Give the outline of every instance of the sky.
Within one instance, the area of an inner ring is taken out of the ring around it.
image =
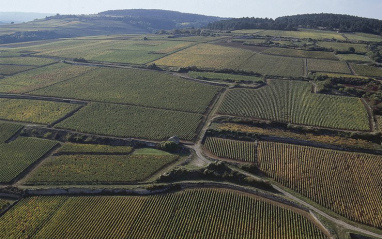
[[[15,0],[11,1],[7,0],[0,0],[0,12],[27,12],[73,14],[92,14],[107,10],[126,9],[161,9],[170,10],[214,16],[227,17],[262,17],[275,18],[281,16],[309,13],[335,13],[353,15],[364,17],[382,19],[382,0]]]

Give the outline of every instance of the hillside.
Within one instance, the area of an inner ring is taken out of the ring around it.
[[[224,18],[201,15],[197,14],[183,13],[175,11],[162,10],[150,9],[131,9],[129,10],[115,10],[107,11],[99,13],[99,15],[106,16],[117,16],[125,18],[125,21],[129,21],[132,23],[136,21],[141,21],[147,24],[146,28],[159,29],[172,29],[177,28],[192,27],[199,28],[207,25],[208,23],[218,21]]]
[[[320,14],[306,14],[280,17],[275,19],[275,20],[267,18],[239,18],[215,22],[208,25],[208,28],[215,30],[227,30],[250,29],[262,29],[285,30],[295,30],[298,28],[337,30],[345,32],[359,32],[375,34],[382,34],[382,22],[381,20],[365,18],[347,15],[324,13]]]
[[[141,9],[139,10],[120,10],[108,11],[93,15],[57,15],[44,18],[21,24],[17,24],[5,25],[0,28],[0,43],[6,43],[23,42],[35,40],[41,40],[73,37],[120,34],[145,34],[155,32],[159,30],[170,30],[178,28],[192,27],[199,28],[206,25],[211,22],[221,20],[221,18],[192,14],[182,13],[173,11],[157,10],[147,10]]]

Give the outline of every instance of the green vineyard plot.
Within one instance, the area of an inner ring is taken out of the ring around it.
[[[100,68],[86,74],[68,81],[62,82],[46,88],[32,92],[32,94],[41,95],[89,100],[116,103],[126,103],[143,106],[194,112],[199,113],[203,113],[220,88],[219,87],[202,84],[195,82],[182,80],[171,75],[157,72],[132,69]]]
[[[302,58],[284,57],[280,56],[276,56],[261,54],[255,54],[240,65],[238,69],[243,71],[261,73],[259,74],[274,76],[297,77],[302,77],[304,73],[304,62]]]
[[[372,62],[371,59],[364,55],[352,54],[337,54],[337,56],[340,60],[350,62],[368,63]]]
[[[29,66],[41,66],[51,64],[57,62],[57,61],[50,59],[46,58],[30,57],[9,57],[5,58],[0,58],[0,64],[22,65]]]
[[[308,51],[292,49],[284,48],[270,48],[262,52],[269,54],[286,56],[293,57],[309,58],[320,59],[324,59],[337,60],[337,59],[334,54],[329,52],[315,51]]]
[[[24,171],[27,167],[33,163],[38,160],[48,152],[55,146],[57,145],[57,142],[45,140],[30,138],[19,137],[16,140],[9,143],[1,143],[0,146],[0,164],[1,162],[0,181],[2,183],[7,183]]]
[[[328,238],[307,218],[308,214],[302,215],[289,209],[283,208],[248,195],[229,190],[207,189],[198,189],[154,196],[102,197],[33,197],[24,199],[0,218],[0,226],[5,237],[50,238],[54,237],[65,238],[107,238],[213,238],[301,238],[305,239]]]
[[[34,123],[49,124],[63,117],[67,114],[78,108],[80,106],[72,104],[48,101],[35,100],[17,99],[5,99],[0,102],[0,119],[4,119],[8,120]]]
[[[114,62],[122,63],[143,64],[153,61],[166,55],[167,54],[189,46],[193,44],[192,42],[172,41],[144,41],[142,36],[140,39],[122,40],[113,40],[109,39],[99,40],[93,40],[89,39],[83,40],[75,40],[71,39],[35,46],[26,48],[37,53],[37,55],[44,55],[67,58],[83,58],[87,60]]]
[[[144,180],[164,166],[178,159],[177,155],[133,155],[129,156],[119,155],[65,155],[52,157],[44,161],[41,166],[28,177],[26,184],[29,185],[51,184],[55,185],[62,184],[97,184],[130,183]]]
[[[354,70],[357,75],[372,77],[382,77],[382,69],[381,67],[377,67],[366,65],[351,64],[352,69]]]
[[[226,96],[219,110],[219,113],[264,119],[290,123],[323,127],[354,130],[370,130],[368,115],[366,110],[360,99],[356,98],[330,95],[315,94],[311,93],[312,89],[312,84],[305,82],[279,80],[269,80],[267,86],[255,90],[249,89],[238,89],[230,90]]]
[[[1,80],[0,83],[0,92],[15,93],[24,93],[58,83],[59,82],[64,81],[83,74],[95,68],[83,66],[75,66],[59,63],[21,73]]]
[[[211,137],[207,137],[204,144],[205,148],[215,155],[220,157],[254,163],[256,160],[255,156],[256,154],[256,145],[254,142],[250,142],[240,141]]]
[[[29,70],[35,68],[34,66],[28,66],[10,65],[0,65],[0,74],[3,75],[12,75],[20,72]]]
[[[202,115],[193,113],[139,107],[135,106],[129,106],[112,104],[92,103],[83,108],[71,117],[56,125],[56,127],[76,130],[82,132],[113,136],[143,138],[157,140],[163,140],[175,135],[186,140],[193,140],[196,135],[196,131],[202,119]]]
[[[338,61],[321,60],[313,59],[308,59],[307,64],[308,71],[313,72],[323,72],[334,73],[351,74],[351,72],[348,66],[347,66],[346,62]]]
[[[0,143],[4,143],[17,132],[21,129],[23,128],[23,126],[18,124],[5,123],[1,122],[0,123]]]
[[[251,51],[235,48],[221,46],[210,44],[199,44],[170,55],[160,59],[154,62],[156,64],[161,66],[184,67],[196,66],[196,67],[204,69],[237,69],[239,65],[245,61],[254,54]]]

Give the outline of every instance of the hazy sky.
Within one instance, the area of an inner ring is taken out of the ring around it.
[[[227,17],[266,17],[275,18],[279,16],[307,13],[337,13],[361,16],[365,17],[382,19],[382,0],[12,0],[0,0],[1,12],[15,11],[20,12],[36,12],[49,13],[72,14],[87,14],[96,13],[107,10],[122,9],[135,9],[139,8],[150,9],[162,9],[216,16]]]

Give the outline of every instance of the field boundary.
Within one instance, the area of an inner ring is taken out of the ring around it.
[[[372,132],[369,130],[353,130],[342,128],[337,128],[323,127],[319,126],[302,124],[290,123],[290,125],[302,126],[309,127],[313,127],[319,129],[325,129],[338,131],[347,132]],[[238,116],[240,115],[224,114],[217,114],[216,117],[225,117],[240,118],[249,120],[260,121],[264,121],[268,119],[262,118],[246,117]],[[280,121],[274,121],[277,122],[284,123],[288,123],[290,122]]]
[[[166,168],[170,167],[169,166],[174,164],[179,161],[181,157],[179,156],[172,161],[162,166],[156,171],[141,180],[129,181],[95,181],[94,183],[90,181],[37,181],[39,182],[22,183],[23,186],[60,186],[64,187],[77,186],[92,186],[96,185],[99,186],[120,185],[146,185],[150,183],[151,182],[147,182],[147,181],[159,172]],[[122,156],[124,155],[118,154],[114,154],[115,157],[116,156]],[[96,154],[99,155],[106,155],[104,154]],[[109,156],[113,156],[113,155],[109,154]],[[85,154],[80,154],[83,155]],[[86,154],[89,155],[91,154]]]
[[[376,123],[375,123],[371,107],[369,105],[364,98],[360,98],[360,99],[364,106],[366,110],[368,115],[370,131],[373,132],[377,131],[376,130]]]
[[[47,126],[48,127],[55,127],[53,126],[63,121],[72,116],[88,104],[84,104],[82,105],[81,105],[64,116],[59,119],[58,119]]]
[[[334,150],[346,152],[361,153],[371,154],[376,155],[382,155],[382,150],[377,150],[358,148],[352,148],[348,147],[322,143],[306,140],[290,138],[286,137],[282,137],[266,135],[258,135],[258,140],[262,141],[283,143],[295,145],[312,147],[317,148]],[[231,137],[223,138],[216,136],[212,135],[208,137],[213,137],[221,139],[226,139],[239,141],[246,142],[253,142],[255,141],[251,141],[230,136]],[[210,153],[216,157],[221,158],[215,155],[210,152]],[[236,160],[234,161],[236,162],[240,162],[242,161]],[[222,158],[220,159],[224,159],[226,158]]]
[[[31,164],[25,169],[10,181],[7,183],[0,183],[0,185],[11,185],[16,184],[16,183],[24,178],[31,172],[44,160],[48,157],[61,146],[59,143],[55,143],[57,144],[53,147],[41,157]]]

